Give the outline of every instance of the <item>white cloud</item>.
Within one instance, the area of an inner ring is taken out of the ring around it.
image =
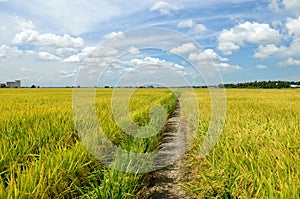
[[[239,24],[233,28],[229,30],[223,30],[220,34],[218,38],[219,43],[218,45],[218,49],[222,51],[225,54],[232,54],[232,50],[233,51],[239,50],[241,46],[243,46],[245,42],[249,42],[257,44],[270,44],[277,43],[280,41],[281,37],[278,31],[270,27],[269,24],[261,24],[254,22],[255,23],[248,22],[244,22],[246,23]]]
[[[238,65],[233,65],[226,63],[220,63],[216,65],[217,68],[221,70],[226,72],[237,71],[243,70],[243,68]]]
[[[300,2],[297,0],[283,0],[282,2],[284,5],[286,9],[299,16],[300,14]]]
[[[283,58],[288,58],[295,57],[299,56],[300,52],[300,17],[299,17],[295,19],[291,18],[288,18],[285,25],[288,32],[287,38],[293,40],[286,46],[277,46],[273,44],[260,45],[256,51],[253,57],[263,59],[273,56],[275,56]],[[290,61],[286,61],[286,63],[290,63]]]
[[[125,37],[125,36],[124,32],[120,31],[116,32],[112,32],[104,36],[103,37],[103,38],[108,39],[120,39]]]
[[[75,48],[71,48],[67,47],[65,48],[60,48],[56,49],[56,54],[60,56],[63,56],[72,54],[77,53],[79,49]]]
[[[237,71],[242,69],[243,68],[238,65],[232,65],[224,62],[228,61],[228,59],[227,58],[223,58],[217,54],[214,50],[210,49],[207,49],[199,53],[191,53],[188,58],[193,62],[197,63],[199,67],[208,69],[213,71],[213,68],[209,69],[209,67],[214,67],[222,71],[227,72]]]
[[[111,21],[113,18],[126,15],[130,15],[142,9],[146,9],[150,6],[150,2],[146,3],[140,3],[140,1],[132,0],[129,5],[127,1],[93,0],[86,1],[80,0],[73,0],[72,2],[65,0],[59,0],[61,1],[53,0],[42,1],[38,0],[33,0],[29,3],[22,1],[9,1],[11,9],[22,10],[22,13],[28,13],[37,24],[44,24],[47,29],[51,29],[56,31],[56,33],[68,33],[74,35],[78,35],[98,29],[99,24]],[[132,5],[138,5],[136,6],[130,6]]]
[[[278,13],[284,10],[288,11],[292,13],[297,16],[299,16],[300,14],[300,4],[298,0],[271,0],[269,6],[269,8],[275,12],[279,12]]]
[[[210,49],[207,49],[199,53],[191,53],[189,56],[189,60],[193,61],[194,62],[207,62],[211,61],[216,62],[225,62],[229,60],[227,58],[223,58],[218,55],[214,50]]]
[[[86,47],[82,49],[81,52],[75,55],[71,55],[71,56],[63,60],[64,62],[73,63],[79,63],[81,62],[86,58],[91,55],[92,52],[96,50],[96,47]]]
[[[77,63],[82,62],[83,57],[82,59],[81,54],[76,54],[78,55],[72,55],[69,57],[64,59],[63,62],[70,63]]]
[[[296,39],[298,38],[294,39],[288,47],[284,46],[281,46],[277,47],[276,45],[272,44],[264,45],[260,45],[253,56],[254,58],[258,58],[263,59],[273,56],[275,56],[285,58],[290,57],[299,56],[300,52],[300,39]]]
[[[257,65],[256,68],[258,69],[262,69],[269,68],[265,65]]]
[[[271,3],[269,4],[269,8],[274,11],[277,12],[281,11],[280,10],[280,8],[278,0],[271,0]]]
[[[121,62],[131,67],[139,67],[150,66],[157,69],[161,68],[166,67],[172,68],[180,71],[184,70],[184,66],[180,65],[176,63],[165,60],[160,59],[158,58],[150,57],[146,57],[142,59],[132,59],[129,61],[127,61]]]
[[[135,47],[131,47],[127,50],[128,52],[129,53],[135,55],[139,54],[140,52],[141,51],[137,48]]]
[[[283,66],[300,66],[300,60],[296,60],[292,58],[288,58],[286,61],[280,62],[280,64],[278,65]]]
[[[287,21],[286,26],[289,32],[289,34],[300,38],[300,17],[297,18],[299,19],[290,19],[292,18],[287,19]],[[299,3],[300,5],[300,2]]]
[[[99,70],[103,69],[107,67],[112,63],[115,58],[115,57],[119,52],[118,50],[113,48],[95,47],[86,47],[79,53],[75,55],[73,55],[63,60],[63,62],[70,63],[80,63],[84,65],[83,67],[87,70],[94,70],[93,67],[98,67]]]
[[[44,46],[58,48],[80,48],[84,45],[84,41],[82,38],[78,37],[74,38],[67,34],[65,34],[62,36],[57,35],[50,33],[41,34],[37,31],[28,29],[18,33],[15,36],[13,43],[18,44],[33,44],[39,46]]]
[[[0,58],[8,57],[19,56],[23,54],[23,52],[16,47],[12,47],[4,45],[0,46]]]
[[[177,26],[181,28],[192,28],[194,26],[195,22],[192,20],[186,20],[188,21],[179,22]]]
[[[73,78],[77,73],[78,72],[77,69],[72,70],[74,71],[69,72],[65,70],[58,71],[60,72],[58,73],[62,75],[60,76],[63,78]]]
[[[204,32],[206,29],[206,27],[202,24],[198,24],[192,20],[189,20],[185,21],[179,22],[177,26],[180,28],[190,28],[190,32],[195,34],[198,33]]]
[[[178,8],[174,5],[172,5],[164,1],[159,1],[155,3],[150,9],[150,11],[156,11],[160,13],[162,15],[170,15],[172,10],[178,10]]]
[[[16,15],[15,20],[17,25],[17,29],[20,31],[24,31],[30,29],[35,29],[36,27],[32,21],[30,20],[26,20],[17,16]]]
[[[185,44],[184,44],[181,46],[173,48],[170,51],[170,53],[178,54],[182,54],[191,53],[197,51],[197,50],[196,46],[192,43],[187,43]]]
[[[209,70],[208,66],[209,67],[215,67],[223,71],[229,72],[232,71],[242,70],[242,67],[241,67],[237,65],[233,65],[223,62],[227,62],[229,60],[226,58],[224,58],[217,54],[213,49],[209,49],[203,50],[199,52],[199,48],[198,50],[195,45],[191,43],[186,43],[181,46],[171,49],[170,52],[176,54],[188,54],[188,59],[193,62],[200,65],[197,65],[202,68],[203,67],[204,67]]]
[[[286,53],[287,53],[288,49],[285,47],[284,46],[278,47],[276,45],[272,44],[268,44],[266,45],[260,45],[253,56],[255,58],[265,59],[266,58],[272,55],[281,55],[281,56]]]
[[[38,54],[41,59],[46,60],[53,61],[57,61],[61,60],[61,58],[52,54],[51,54],[47,52],[39,52]]]

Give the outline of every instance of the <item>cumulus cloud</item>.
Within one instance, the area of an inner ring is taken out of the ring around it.
[[[224,63],[230,60],[226,59],[228,58],[224,58],[220,56],[212,49],[207,49],[203,51],[198,53],[191,53],[189,56],[189,60],[191,60],[193,62],[198,63],[200,67],[215,67],[220,70],[225,72],[229,72],[243,70],[241,69],[243,68],[238,65],[232,65],[228,63]]]
[[[103,38],[108,39],[120,39],[125,37],[125,36],[124,32],[120,31],[116,32],[112,32],[104,36],[103,37]]]
[[[227,58],[223,58],[216,53],[213,49],[207,49],[199,53],[191,53],[189,56],[189,60],[196,62],[206,62],[210,61],[217,62],[225,62],[229,60]]]
[[[275,56],[285,58],[297,56],[299,56],[300,52],[300,39],[294,39],[290,44],[288,47],[284,46],[279,46],[279,47],[273,44],[264,45],[260,45],[253,56],[254,58],[258,58],[263,59],[273,56]]]
[[[206,29],[206,27],[202,24],[198,24],[192,20],[189,20],[185,21],[179,22],[177,26],[180,28],[189,28],[191,33],[200,33],[205,31]]]
[[[17,16],[15,17],[15,21],[17,25],[17,29],[20,31],[24,31],[30,29],[35,29],[36,27],[32,21],[30,20],[26,20]]]
[[[226,63],[220,63],[215,65],[217,66],[216,67],[221,70],[227,72],[236,71],[243,70],[241,69],[243,68],[238,65],[233,65]]]
[[[56,49],[57,56],[58,55],[64,55],[72,53],[75,53],[78,49],[82,48],[84,44],[84,40],[82,38],[78,37],[73,37],[67,34],[62,35],[58,35],[51,33],[40,33],[40,32],[36,30],[36,27],[32,21],[23,19],[24,18],[16,17],[15,18],[18,32],[15,35],[12,42],[15,44],[29,44],[34,45],[40,47],[48,47]]]
[[[189,60],[195,63],[200,67],[206,67],[208,70],[208,67],[215,67],[223,71],[231,71],[242,70],[242,67],[241,67],[237,65],[233,65],[223,62],[229,62],[228,58],[224,58],[219,55],[212,49],[199,50],[193,43],[186,43],[181,46],[177,47],[171,49],[170,52],[176,54],[187,54]]]
[[[56,49],[56,54],[60,56],[64,56],[76,53],[80,50],[76,48],[65,47],[67,48],[60,48]]]
[[[0,47],[0,58],[9,57],[15,56],[19,56],[23,54],[23,52],[16,47],[11,47],[9,46],[3,45],[1,46]]]
[[[278,0],[271,0],[270,5],[269,3],[269,8],[274,11],[277,12],[281,11],[280,10],[280,6]]]
[[[173,5],[170,4],[164,1],[159,1],[155,3],[150,9],[150,11],[154,11],[158,12],[162,15],[170,15],[173,10],[178,10],[177,6]]]
[[[182,66],[176,63],[165,60],[160,59],[158,58],[150,57],[146,57],[142,59],[131,59],[131,60],[127,62],[123,62],[130,66],[136,67],[143,66],[153,66],[157,68],[164,67],[169,67],[174,68],[179,70],[183,70],[184,68],[184,66]]]
[[[290,35],[295,36],[300,38],[300,17],[296,18],[298,19],[294,19],[288,18],[287,21],[286,26],[288,30]]]
[[[255,23],[248,22],[244,22],[246,23],[239,24],[229,30],[223,30],[220,34],[218,38],[218,49],[222,51],[225,54],[232,54],[233,51],[235,51],[239,50],[241,46],[243,46],[245,42],[249,42],[257,44],[272,44],[280,42],[281,38],[281,37],[278,31],[270,27],[269,24],[262,24],[254,22]]]
[[[59,71],[59,75],[60,74],[62,78],[72,78],[77,74],[78,70],[76,69],[72,70],[74,71],[69,72],[65,70],[63,70]]]
[[[182,46],[172,48],[170,51],[170,53],[178,54],[182,54],[191,53],[197,51],[197,50],[196,46],[192,43],[185,43],[187,44],[183,44]]]
[[[281,56],[286,53],[287,53],[288,49],[285,47],[284,46],[278,47],[276,45],[272,44],[268,44],[266,45],[260,45],[253,56],[255,58],[265,59],[266,58],[272,55],[281,55]]]
[[[107,67],[112,63],[115,58],[115,57],[119,51],[118,50],[113,48],[93,47],[86,47],[79,53],[75,55],[73,55],[63,60],[63,62],[72,63],[82,63],[87,70],[93,70],[90,68],[97,67],[102,69],[106,67]]]
[[[38,54],[41,59],[51,61],[57,61],[61,60],[61,58],[50,53],[46,52],[39,52]]]
[[[284,58],[288,59],[280,64],[282,65],[286,65],[286,66],[295,64],[295,63],[291,57],[295,57],[299,56],[300,52],[300,17],[299,17],[294,19],[292,18],[288,18],[285,25],[288,33],[289,38],[292,40],[288,45],[284,46],[277,46],[274,44],[270,44],[260,45],[253,56],[253,57],[263,59],[273,56]]]
[[[146,57],[142,58],[136,58],[125,61],[124,60],[120,60],[113,62],[110,66],[108,71],[112,74],[114,70],[120,73],[128,72],[132,72],[141,74],[145,75],[146,74],[160,74],[166,73],[162,71],[166,71],[170,70],[179,74],[185,74],[185,67],[177,63],[166,60],[153,57]],[[169,74],[164,74],[167,75]]]
[[[299,1],[295,0],[283,0],[282,2],[285,7],[285,9],[290,11],[295,14],[299,16],[300,14],[300,5]]]
[[[283,66],[300,66],[300,60],[296,60],[292,58],[288,58],[286,61],[280,62],[280,64],[278,65]]]
[[[63,60],[64,62],[71,63],[79,63],[81,62],[90,55],[91,55],[92,52],[95,51],[96,47],[86,47],[82,49],[81,52],[75,55],[72,55]]]
[[[51,33],[47,33],[41,34],[37,31],[28,29],[20,32],[16,34],[13,43],[18,44],[31,44],[39,46],[43,46],[59,48],[80,48],[84,45],[84,41],[82,38],[78,37],[74,38],[67,34],[65,34],[62,36],[56,35]]]
[[[138,48],[134,47],[129,47],[131,48],[127,49],[128,53],[135,55],[139,54],[140,52],[140,50]]]

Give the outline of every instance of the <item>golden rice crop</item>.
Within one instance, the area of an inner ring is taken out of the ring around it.
[[[207,91],[203,90],[197,90],[201,112],[200,127],[198,133],[198,138],[189,154],[189,162],[191,166],[192,176],[189,182],[185,183],[185,187],[190,191],[198,198],[236,198],[299,198],[300,194],[300,94],[300,90],[273,90],[251,89],[227,89],[227,112],[226,121],[223,132],[217,144],[210,154],[203,159],[198,159],[199,147],[204,133],[208,127],[210,119],[210,98]]]
[[[91,155],[82,144],[79,138],[74,124],[72,108],[72,89],[0,89],[0,96],[0,142],[0,198],[56,198],[73,197],[130,198],[134,197],[142,185],[145,174],[129,174],[110,169],[99,162]],[[95,103],[100,122],[109,137],[117,144],[127,146],[133,150],[137,149],[143,151],[149,150],[157,145],[158,139],[154,140],[149,139],[137,143],[129,139],[115,124],[111,112],[110,105],[112,89],[97,89]],[[173,105],[168,105],[171,98],[177,98],[167,89],[150,90],[144,89],[138,89],[133,95],[130,104],[130,113],[140,124],[146,124],[148,120],[148,109],[157,102],[171,109],[176,101],[172,101]]]
[[[203,160],[198,157],[201,143],[209,126],[211,114],[210,96],[207,89],[195,89],[199,101],[200,117],[198,133],[187,155],[189,165],[190,177],[187,182],[183,182],[185,188],[199,198],[298,198],[300,194],[300,103],[300,90],[227,89],[227,112],[224,130],[215,147]],[[146,174],[131,174],[111,169],[100,162],[92,156],[82,144],[75,127],[72,109],[72,89],[0,89],[0,198],[63,198],[68,197],[97,198],[133,198],[143,186]],[[143,139],[133,138],[123,132],[114,121],[111,108],[111,97],[112,89],[97,89],[95,103],[99,121],[106,134],[113,143],[129,151],[144,152],[154,150],[158,143],[160,134],[150,139]],[[147,125],[149,121],[149,111],[154,104],[162,104],[170,114],[176,102],[176,97],[169,89],[139,89],[134,92],[129,104],[130,118],[140,125]]]

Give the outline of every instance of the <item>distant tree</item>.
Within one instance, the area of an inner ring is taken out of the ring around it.
[[[34,85],[32,85],[31,88],[36,88],[36,86]]]
[[[104,88],[110,88],[110,86],[104,86]]]
[[[6,84],[1,84],[0,87],[2,88],[6,88]]]
[[[279,89],[284,88],[290,88],[290,85],[293,84],[300,84],[300,82],[296,82],[280,81],[272,81],[268,80],[270,81],[258,81],[241,83],[233,84],[224,84],[225,88],[270,88],[268,89],[275,88]]]

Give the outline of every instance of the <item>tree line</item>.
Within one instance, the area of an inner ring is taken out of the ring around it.
[[[276,89],[285,88],[291,88],[291,85],[296,85],[300,87],[300,81],[297,82],[293,81],[255,81],[253,82],[238,83],[234,84],[224,84],[223,87],[228,88],[271,88],[278,88]]]

